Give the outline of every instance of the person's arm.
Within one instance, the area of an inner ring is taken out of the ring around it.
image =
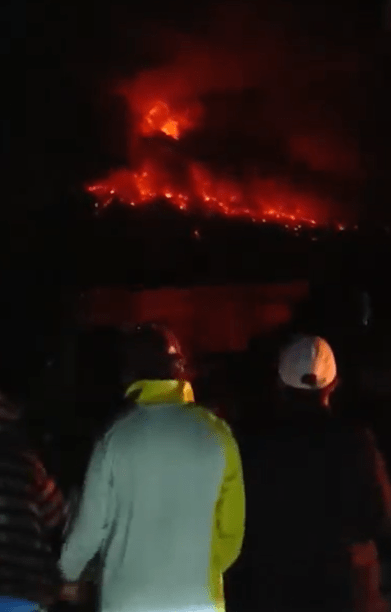
[[[61,586],[59,594],[59,600],[68,602],[76,604],[85,604],[89,602],[93,601],[93,590],[90,583],[84,582],[72,582],[70,583],[66,583]]]
[[[223,436],[226,465],[218,502],[216,506],[215,525],[217,540],[217,548],[221,564],[221,569],[224,573],[236,560],[240,553],[244,537],[245,523],[245,495],[241,460],[238,446],[229,427],[223,421]]]
[[[78,513],[72,526],[63,548],[60,561],[60,568],[67,581],[72,582],[77,581],[88,563],[100,549],[106,537],[108,528],[108,507],[112,494],[112,477],[111,462],[106,446],[103,442],[99,442],[94,449],[87,472]]]
[[[381,532],[388,536],[391,536],[391,486],[385,461],[381,453],[375,446],[374,453],[377,486],[379,495],[382,501],[382,513]]]

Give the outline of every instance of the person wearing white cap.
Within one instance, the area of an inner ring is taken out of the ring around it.
[[[240,575],[237,570],[235,600],[242,602],[244,610],[266,610],[275,612],[312,611],[352,611],[373,612],[386,609],[387,605],[381,597],[378,562],[375,537],[391,524],[391,488],[383,460],[377,449],[372,433],[334,415],[331,409],[331,396],[338,383],[337,365],[332,349],[324,339],[314,336],[298,336],[280,352],[278,364],[278,394],[272,418],[258,432],[254,426],[250,436],[240,439],[247,500],[246,534],[243,548]]]
[[[313,392],[317,391],[324,405],[328,405],[330,395],[337,383],[337,368],[333,352],[328,343],[320,337],[304,336],[298,339],[281,352],[278,369],[280,380],[286,387],[301,390]]]

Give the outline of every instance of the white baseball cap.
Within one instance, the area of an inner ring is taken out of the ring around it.
[[[281,352],[279,360],[279,365],[278,370],[280,378],[285,385],[298,389],[313,390],[325,388],[333,382],[337,375],[337,368],[335,358],[332,350],[328,343],[322,338],[315,336],[301,336]]]

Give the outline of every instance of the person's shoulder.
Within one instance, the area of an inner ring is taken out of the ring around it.
[[[357,438],[374,439],[375,437],[373,431],[366,423],[359,419],[353,418],[349,418],[338,416],[334,416],[328,420],[333,428],[337,430],[342,432],[347,433]]]
[[[106,427],[103,433],[97,441],[102,445],[107,447],[114,441],[119,438],[123,436],[128,434],[136,415],[139,412],[136,406],[134,408],[130,410],[128,409],[121,412],[115,416],[115,417]]]
[[[343,442],[350,442],[356,449],[369,448],[374,448],[377,444],[375,435],[373,431],[369,426],[362,422],[349,419],[340,419],[336,418],[329,421],[333,432],[339,436]]]
[[[194,418],[204,420],[213,424],[217,427],[225,430],[230,429],[226,421],[221,417],[217,415],[211,410],[201,405],[193,403],[195,404],[187,404],[187,408],[190,410],[190,414],[194,414]]]
[[[38,454],[32,447],[26,433],[22,427],[18,427],[18,425],[14,425],[0,432],[0,439],[1,437],[0,446],[2,451],[6,451],[10,455],[16,456],[24,460],[28,463],[34,464],[39,463],[39,459]]]
[[[189,407],[195,419],[200,420],[206,424],[212,435],[217,436],[222,442],[231,444],[236,442],[236,438],[230,426],[225,419],[216,415],[213,411],[199,405],[194,404]]]
[[[376,437],[374,431],[370,427],[363,424],[356,424],[353,429],[353,435],[356,441],[362,445],[368,447],[374,448],[377,446],[377,442]]]

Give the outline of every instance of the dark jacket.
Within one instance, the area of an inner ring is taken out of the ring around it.
[[[378,534],[385,519],[391,516],[391,490],[383,461],[376,448],[373,435],[367,430],[344,423],[324,410],[302,410],[297,405],[287,416],[273,421],[259,435],[247,434],[238,437],[242,453],[247,503],[247,525],[242,557],[233,578],[235,598],[247,603],[253,609],[290,609],[301,608],[321,609],[329,606],[352,607],[358,592],[360,599],[367,592],[372,599],[379,596],[379,584],[373,584],[373,569],[378,563],[373,538]]]
[[[54,482],[48,478],[43,466],[33,453],[29,451],[27,441],[18,422],[0,418],[0,595],[26,599],[45,605],[51,602],[55,595],[59,579],[56,564],[50,541],[50,533],[53,528],[60,525],[64,518],[63,499]],[[0,404],[0,414],[4,409]]]

